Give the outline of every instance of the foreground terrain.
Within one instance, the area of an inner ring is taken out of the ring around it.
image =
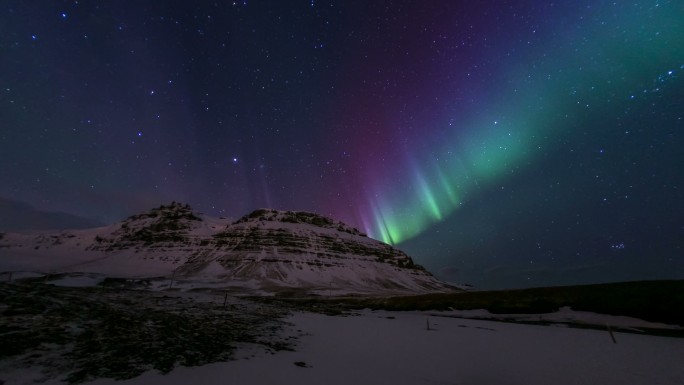
[[[292,349],[292,343],[275,333],[285,325],[282,319],[288,313],[286,309],[207,293],[199,295],[191,293],[166,293],[135,290],[92,288],[70,288],[33,283],[29,284],[0,284],[0,383],[31,379],[39,382],[49,379],[60,379],[70,383],[77,383],[102,377],[117,379],[131,378],[153,369],[165,374],[177,366],[194,366],[231,359],[238,343],[250,343],[271,351]]]
[[[262,354],[250,359],[213,364],[196,368],[180,368],[164,376],[153,371],[128,381],[99,380],[91,383],[101,385],[184,384],[194,383],[211,384],[298,384],[363,385],[380,384],[407,385],[426,384],[501,385],[594,384],[629,385],[684,384],[684,366],[680,365],[684,343],[683,339],[615,333],[617,343],[613,343],[608,333],[603,331],[445,318],[430,318],[431,328],[426,330],[426,315],[418,312],[365,311],[352,317],[338,317],[307,313],[298,313],[287,320],[309,334],[300,338],[296,351],[284,351],[274,355]]]
[[[663,280],[659,281],[641,281],[586,285],[551,287],[494,291],[480,291],[456,293],[438,293],[425,295],[379,298],[360,298],[355,301],[357,307],[391,310],[464,310],[485,309],[494,314],[535,314],[556,312],[564,307],[570,307],[575,310],[638,318],[648,321],[684,325],[684,280]],[[684,333],[675,333],[675,335],[684,336]],[[657,333],[663,331],[652,330]]]
[[[267,297],[240,297],[226,291],[166,289],[158,292],[122,285],[87,287],[59,287],[36,278],[0,286],[0,384],[57,383],[142,384],[218,383],[261,384],[277,383],[438,384],[582,384],[593,383],[630,384],[681,384],[684,380],[684,368],[680,364],[684,339],[661,336],[683,336],[683,322],[678,305],[681,281],[641,282],[605,285],[387,298]],[[631,300],[618,301],[620,293],[631,295]],[[612,316],[578,311],[574,308],[616,315]],[[591,298],[593,309],[585,304]],[[637,313],[633,304],[641,304]]]

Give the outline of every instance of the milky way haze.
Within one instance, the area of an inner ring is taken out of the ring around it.
[[[684,278],[684,171],[684,3],[680,1],[306,1],[189,2],[185,1],[47,2],[2,1],[0,11],[0,196],[45,210],[58,211],[109,222],[172,200],[186,202],[207,215],[237,217],[259,207],[312,211],[342,220],[385,242],[396,244],[440,277],[491,288],[662,278]]]

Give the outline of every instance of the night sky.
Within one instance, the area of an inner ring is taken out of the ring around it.
[[[0,1],[0,197],[48,211],[59,211],[108,223],[175,199],[209,215],[236,218],[260,207],[317,212],[347,222],[379,240],[398,245],[440,278],[487,288],[517,287],[684,277],[684,2],[680,1],[273,1]]]

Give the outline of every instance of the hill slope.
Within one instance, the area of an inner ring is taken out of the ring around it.
[[[120,223],[101,228],[45,234],[3,234],[0,238],[0,271],[29,271],[43,273],[88,273],[121,278],[159,278],[160,282],[173,276],[174,284],[190,287],[232,287],[270,292],[301,291],[316,294],[401,294],[449,291],[453,289],[435,278],[404,253],[388,245],[370,238],[346,224],[312,213],[261,209],[232,222],[196,214],[189,206],[175,202],[128,218]]]

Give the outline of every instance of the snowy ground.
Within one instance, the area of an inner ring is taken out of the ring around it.
[[[344,317],[305,313],[299,313],[289,319],[297,327],[310,335],[301,338],[296,352],[283,351],[273,355],[262,353],[253,358],[192,368],[181,367],[164,376],[151,371],[129,381],[98,380],[90,384],[107,385],[160,384],[329,384],[470,384],[528,384],[633,384],[684,384],[684,339],[615,333],[616,344],[606,331],[528,325],[438,317],[424,313],[382,312],[363,311],[361,316]],[[432,330],[426,330],[428,316]]]
[[[80,383],[100,378],[129,379],[151,370],[167,372],[180,365],[197,366],[213,362],[221,362],[241,356],[237,348],[245,344],[262,351],[275,351],[293,348],[297,334],[285,335],[279,332],[287,325],[282,319],[288,316],[290,309],[278,305],[268,306],[247,300],[210,293],[165,293],[109,288],[67,287],[39,284],[24,284],[14,285],[0,284],[0,384],[26,384],[62,380],[74,383]]]
[[[636,318],[624,316],[616,316],[584,311],[576,311],[570,307],[566,306],[553,313],[531,314],[494,314],[485,309],[467,310],[457,310],[427,313],[440,317],[449,317],[473,319],[512,322],[544,324],[558,324],[558,326],[589,327],[593,328],[618,329],[625,331],[631,331],[641,333],[649,331],[662,330],[673,330],[680,331],[684,330],[683,326],[646,321]]]
[[[394,384],[631,384],[684,384],[684,339],[617,332],[618,328],[629,330],[642,329],[681,330],[681,326],[659,324],[628,317],[609,316],[563,308],[556,313],[529,315],[492,314],[484,310],[429,312],[393,312],[364,310],[347,316],[339,315],[344,306],[290,304],[277,301],[265,302],[226,296],[221,292],[156,292],[107,288],[65,287],[36,284],[32,285],[0,285],[0,385],[44,383],[50,385],[65,384],[58,379],[92,380],[99,377],[134,378],[121,381],[105,378],[85,383],[97,385],[178,384]],[[61,277],[55,282],[66,285],[88,286],[102,277],[94,275]],[[176,368],[164,375],[153,368],[174,366],[173,362],[201,366]],[[571,328],[567,325],[612,327],[612,335],[606,330]],[[511,323],[510,321],[555,323],[551,326]],[[334,316],[305,312],[304,308],[338,315]]]

